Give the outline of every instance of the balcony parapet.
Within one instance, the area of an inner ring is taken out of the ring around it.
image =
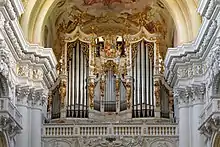
[[[98,124],[94,125],[90,124],[84,125],[64,124],[47,124],[43,125],[43,132],[42,137],[44,138],[65,137],[69,138],[74,137],[88,137],[86,136],[93,137],[99,137],[97,136],[107,137],[112,136],[110,137],[125,136],[130,137],[134,136],[151,137],[178,137],[178,125],[175,124],[171,125],[172,124],[167,125],[163,124],[164,125],[153,125],[155,124],[150,125],[142,124],[143,125],[137,124],[125,124],[121,125],[117,124]]]
[[[21,130],[22,118],[22,116],[14,105],[11,103],[10,98],[6,97],[1,97],[0,100],[0,115],[7,118],[11,119],[11,121],[15,122]]]
[[[0,117],[2,128],[2,129],[7,131],[9,134],[11,138],[21,131],[22,127],[22,116],[14,105],[13,102],[12,104],[9,97],[1,97],[0,100]]]
[[[210,101],[205,107],[201,113],[200,118],[200,124],[199,131],[200,129],[202,133],[209,132],[208,129],[212,129],[210,128],[211,124],[213,126],[214,124],[214,126],[219,124],[220,116],[220,97],[218,96],[211,96]]]

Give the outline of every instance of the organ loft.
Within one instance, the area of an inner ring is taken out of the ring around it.
[[[134,15],[128,16],[129,19],[124,19],[108,13],[102,16],[98,17],[76,8],[72,8],[68,14],[69,20],[61,20],[57,26],[57,38],[54,51],[59,62],[57,68],[58,78],[55,85],[50,89],[50,96],[48,104],[48,112],[52,122],[64,122],[78,118],[83,121],[85,119],[102,122],[111,122],[128,121],[140,118],[153,118],[158,119],[163,118],[168,121],[173,120],[173,101],[172,92],[164,79],[163,73],[164,69],[164,57],[165,47],[167,43],[166,30],[159,21],[162,18],[156,17],[157,21],[154,23],[148,20],[151,14],[151,9],[147,9]]]

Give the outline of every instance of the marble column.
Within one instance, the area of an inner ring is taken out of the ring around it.
[[[188,99],[189,97],[184,89],[175,89],[174,92],[175,99],[178,99],[179,103],[179,119],[180,117],[179,122],[179,147],[190,147],[190,143],[189,136],[190,132],[189,127],[189,114]]]
[[[35,106],[32,108],[31,117],[32,121],[31,122],[31,147],[41,147],[41,127],[42,121],[41,108],[37,107],[39,106]]]
[[[17,100],[17,104],[16,105],[19,112],[21,113],[22,117],[22,128],[23,128],[21,132],[21,133],[16,136],[16,147],[29,147],[29,138],[30,140],[29,127],[28,106],[27,102],[29,93],[30,93],[30,91],[28,87],[21,87],[23,88],[18,87],[16,91]]]
[[[41,135],[42,119],[42,108],[44,101],[44,100],[46,96],[44,92],[42,91],[36,91],[34,96],[33,99],[31,114],[31,147],[41,147]]]
[[[201,85],[199,86],[194,86],[192,87],[193,99],[192,105],[193,113],[190,115],[194,115],[192,117],[192,123],[191,121],[192,127],[192,146],[195,147],[193,146],[205,147],[204,137],[200,132],[198,129],[199,123],[199,117],[203,108],[204,103],[204,99],[205,85]]]

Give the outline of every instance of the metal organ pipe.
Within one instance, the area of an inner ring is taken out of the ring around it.
[[[84,82],[83,77],[83,66],[84,68],[83,63],[83,54],[82,49],[81,47],[79,51],[80,57],[80,65],[79,63],[80,70],[78,71],[80,71],[79,73],[80,79],[79,85],[80,84],[79,88],[80,86],[79,90],[80,96],[79,95],[80,101],[79,106],[79,110],[82,110],[83,102],[83,80]]]
[[[76,57],[75,58],[76,54],[75,56],[76,50],[75,46],[73,49],[72,65],[72,75],[71,73],[72,77],[71,78],[72,84],[71,88],[72,92],[70,100],[71,98],[71,105],[74,105],[70,107],[74,107],[70,109],[74,109],[75,112],[75,98],[74,100],[75,94],[75,72],[76,70],[75,69]]]
[[[146,104],[149,104],[150,100],[149,93],[149,54],[148,56],[149,50],[148,52],[149,49],[147,45],[145,45],[146,49],[144,50],[146,51],[145,54],[145,59],[146,57],[145,64],[146,77],[145,82],[146,82],[145,86],[146,84],[145,88],[146,86],[145,95],[146,96],[145,99],[146,99],[145,104],[145,109],[148,109],[149,106]]]
[[[141,116],[143,116],[143,110],[144,104],[143,106],[145,99],[145,92],[146,86],[145,88],[146,78],[145,70],[146,72],[145,65],[145,61],[146,63],[145,57],[146,55],[144,54],[146,49],[145,50],[144,41],[141,41],[141,60],[140,58],[141,62],[141,70],[140,68],[141,72],[141,78],[142,76],[141,81],[141,109],[140,107],[141,111]]]
[[[134,61],[135,59],[133,68],[132,72],[133,71],[134,85],[134,93],[133,102],[133,106],[135,109],[136,111],[137,107],[137,64],[136,60],[137,62],[137,57],[135,57]]]
[[[68,106],[70,106],[72,102],[71,101],[71,94],[72,80],[72,61],[70,60],[68,64],[69,64],[69,68],[68,77]]]
[[[76,104],[79,104],[79,80],[80,82],[79,73],[80,69],[79,68],[79,63],[80,65],[79,60],[80,59],[79,56],[80,56],[79,51],[79,42],[77,42],[76,49],[76,74],[75,78],[76,84],[76,95],[75,100],[76,98]]]
[[[141,92],[140,94],[141,87],[141,82],[140,84],[141,80],[141,72],[140,74],[141,70],[140,61],[140,57],[141,47],[139,43],[138,47],[137,58],[137,105],[139,110],[140,100]]]
[[[83,67],[82,65],[83,69],[83,74],[82,72],[83,76],[83,81],[82,79],[83,85],[83,89],[82,87],[83,91],[83,104],[82,109],[84,113],[86,102],[86,98],[87,100],[86,93],[86,83],[87,85],[86,80],[87,74],[85,73],[87,73],[86,69],[87,69],[86,63],[87,63],[85,55],[83,55]]]
[[[150,91],[149,90],[150,95],[150,104],[151,106],[154,105],[154,101],[153,98],[154,100],[153,94],[154,96],[153,89],[153,85],[154,87],[153,80],[153,60],[151,57],[149,63],[150,67],[150,71],[149,69],[150,77],[149,78],[150,82],[149,80],[150,86],[149,85]]]

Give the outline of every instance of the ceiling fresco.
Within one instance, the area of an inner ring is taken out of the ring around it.
[[[154,17],[148,17],[145,26],[151,33],[161,31],[161,26],[164,28],[162,32],[166,33],[166,40],[173,38],[174,46],[191,41],[196,37],[201,23],[201,18],[196,11],[198,0],[129,0],[23,0],[25,11],[20,20],[20,23],[26,38],[32,43],[33,43],[45,46],[45,40],[49,41],[46,45],[48,47],[53,47],[52,43],[56,40],[58,27],[62,24],[65,29],[67,25],[70,32],[74,27],[75,20],[77,15],[85,19],[83,24],[79,25],[87,31],[92,30],[87,27],[89,25],[88,20],[93,17],[97,20],[110,19],[108,25],[98,22],[99,26],[96,30],[105,30],[108,28],[115,28],[115,30],[123,30],[120,28],[126,28],[122,25],[121,20],[126,20],[129,18],[133,18],[132,22],[134,22],[134,18],[144,12],[148,12],[147,17],[152,12]],[[138,30],[137,24],[140,19],[135,23],[131,23],[127,21],[123,21],[123,24],[130,25],[128,33],[133,33]],[[173,44],[168,41],[167,45],[171,48]],[[49,34],[49,37],[45,38],[45,34]],[[119,23],[111,23],[113,22],[121,22]],[[90,27],[92,24],[90,21]],[[150,11],[147,9],[150,8]],[[83,12],[83,15],[80,13]]]
[[[173,40],[173,35],[175,30],[174,23],[172,18],[165,7],[160,1],[156,0],[116,0],[63,0],[58,3],[52,12],[47,22],[47,26],[51,26],[50,30],[53,36],[51,40],[53,42],[51,46],[55,49],[55,54],[59,55],[62,44],[59,43],[65,33],[70,33],[77,27],[75,26],[80,26],[82,31],[88,34],[95,33],[100,36],[110,34],[115,34],[119,35],[128,34],[136,34],[140,29],[143,25],[151,34],[155,33],[161,35],[161,48],[162,56],[165,56],[167,46],[172,46]]]
[[[143,8],[144,10],[146,6],[148,6],[152,5],[154,0],[71,0],[68,1],[74,3],[77,7],[84,11],[87,11],[89,14],[98,16],[103,15],[110,12],[117,14],[123,13],[127,13],[132,14],[130,13],[135,13],[143,11]]]

